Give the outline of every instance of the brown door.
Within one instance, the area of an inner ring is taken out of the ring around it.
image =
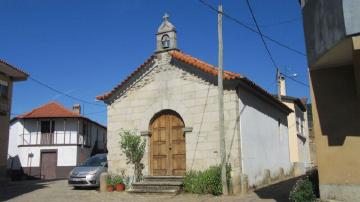
[[[151,154],[150,164],[151,174],[155,176],[180,176],[185,175],[186,167],[186,157],[185,138],[183,130],[184,124],[180,117],[174,113],[168,112],[160,115],[151,123],[150,128],[152,133],[151,138]]]
[[[57,152],[55,151],[42,151],[41,154],[41,178],[44,179],[55,179],[56,177],[57,158]]]

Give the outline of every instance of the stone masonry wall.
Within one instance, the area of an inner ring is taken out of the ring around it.
[[[185,123],[185,127],[193,127],[192,132],[185,133],[186,139],[186,170],[202,170],[220,163],[219,150],[218,119],[218,109],[217,86],[206,81],[193,74],[186,71],[182,68],[176,67],[170,63],[171,57],[166,53],[159,53],[153,67],[150,67],[143,77],[139,77],[119,98],[112,100],[112,102],[108,107],[108,150],[109,172],[119,174],[124,170],[126,174],[132,176],[133,172],[132,168],[126,164],[126,157],[122,153],[119,144],[121,129],[136,129],[140,135],[140,131],[148,131],[150,120],[156,113],[162,110],[169,109],[173,110],[180,114]],[[239,139],[237,132],[239,124],[237,124],[238,98],[235,90],[224,90],[225,126],[227,155],[235,173],[240,170],[239,149],[238,145]],[[145,165],[143,175],[148,175],[149,171],[149,137],[145,137],[147,140],[147,146],[143,161]]]

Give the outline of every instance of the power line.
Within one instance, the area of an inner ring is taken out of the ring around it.
[[[33,77],[29,77],[29,79],[36,83],[45,87],[55,92],[65,96],[74,100],[75,100],[91,105],[104,107],[105,105],[98,104],[90,102],[85,100],[71,95],[67,93],[65,93],[59,90],[52,87],[45,83],[38,80]]]
[[[297,18],[293,18],[286,20],[277,22],[266,24],[260,24],[258,25],[262,28],[268,28],[270,27],[277,26],[285,24],[292,23],[298,21],[300,21],[301,18],[299,17],[295,17]],[[244,25],[245,24],[249,26],[256,26],[252,23],[247,22],[245,23],[244,21]]]
[[[291,19],[282,21],[268,24],[260,25],[262,28],[271,27],[281,25],[290,23],[300,21],[301,18],[299,17],[295,17],[297,18],[293,18]]]
[[[301,81],[296,79],[291,76],[289,76],[283,73],[279,73],[282,75],[287,78],[288,78],[297,83],[309,88],[309,85]]]
[[[262,40],[262,42],[272,63],[275,69],[277,69],[278,68],[276,63],[270,51],[264,38],[264,36],[260,29],[260,28],[256,19],[253,11],[249,2],[249,0],[246,0],[247,5],[251,14],[253,20],[256,26],[258,33],[259,33]]]
[[[271,60],[273,64],[275,69],[278,69],[278,66],[277,66],[275,61],[270,51],[270,50],[267,45],[266,41],[264,39],[263,34],[260,29],[257,22],[255,15],[250,4],[249,0],[246,0],[246,2],[252,17],[257,29],[259,34],[260,34],[263,44],[267,52],[269,57]],[[279,73],[282,75],[287,78],[291,79],[291,80],[307,87],[310,87],[307,84],[292,77],[282,73]]]
[[[306,56],[307,55],[303,52],[299,50],[293,48],[283,43],[276,40],[269,36],[263,34],[263,37],[272,42],[282,47],[298,54],[304,56]],[[228,14],[224,12],[222,12],[223,16],[231,20],[254,33],[260,34],[257,30],[244,23]],[[203,0],[197,0],[201,3],[207,7],[211,10],[217,13],[218,13],[217,9],[215,7],[208,3]]]
[[[105,112],[107,111],[107,109],[105,110],[104,110],[93,112],[83,114],[86,116],[87,115],[91,115]]]

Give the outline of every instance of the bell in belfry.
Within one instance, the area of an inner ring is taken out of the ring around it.
[[[162,38],[162,43],[163,49],[166,49],[170,47],[170,40],[168,35],[164,35]]]

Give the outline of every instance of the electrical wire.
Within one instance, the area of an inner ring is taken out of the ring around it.
[[[291,79],[292,81],[297,82],[297,83],[309,88],[310,86],[307,84],[301,81],[296,79],[291,76],[289,76],[283,73],[279,73],[282,75],[287,78]]]
[[[36,83],[49,89],[55,92],[72,99],[75,100],[80,101],[80,102],[95,106],[98,106],[105,107],[105,105],[97,104],[98,103],[93,103],[77,97],[70,95],[67,93],[66,93],[54,88],[47,84],[38,80],[31,76],[30,78],[29,76],[29,79]]]
[[[305,53],[301,51],[291,47],[277,40],[276,40],[269,36],[263,34],[263,37],[272,42],[282,47],[300,55],[305,56],[307,55]],[[257,30],[244,23],[228,14],[223,11],[222,13],[224,17],[225,17],[231,20],[252,32],[259,34],[260,34]],[[217,13],[218,13],[218,11],[215,7],[208,3],[203,0],[198,0],[198,1],[211,10]]]
[[[279,68],[278,67],[273,57],[265,40],[264,37],[263,33],[261,31],[255,16],[250,4],[249,0],[246,0],[247,5],[251,14],[253,20],[256,26],[258,32],[261,38],[263,44],[272,63],[275,69]]]

